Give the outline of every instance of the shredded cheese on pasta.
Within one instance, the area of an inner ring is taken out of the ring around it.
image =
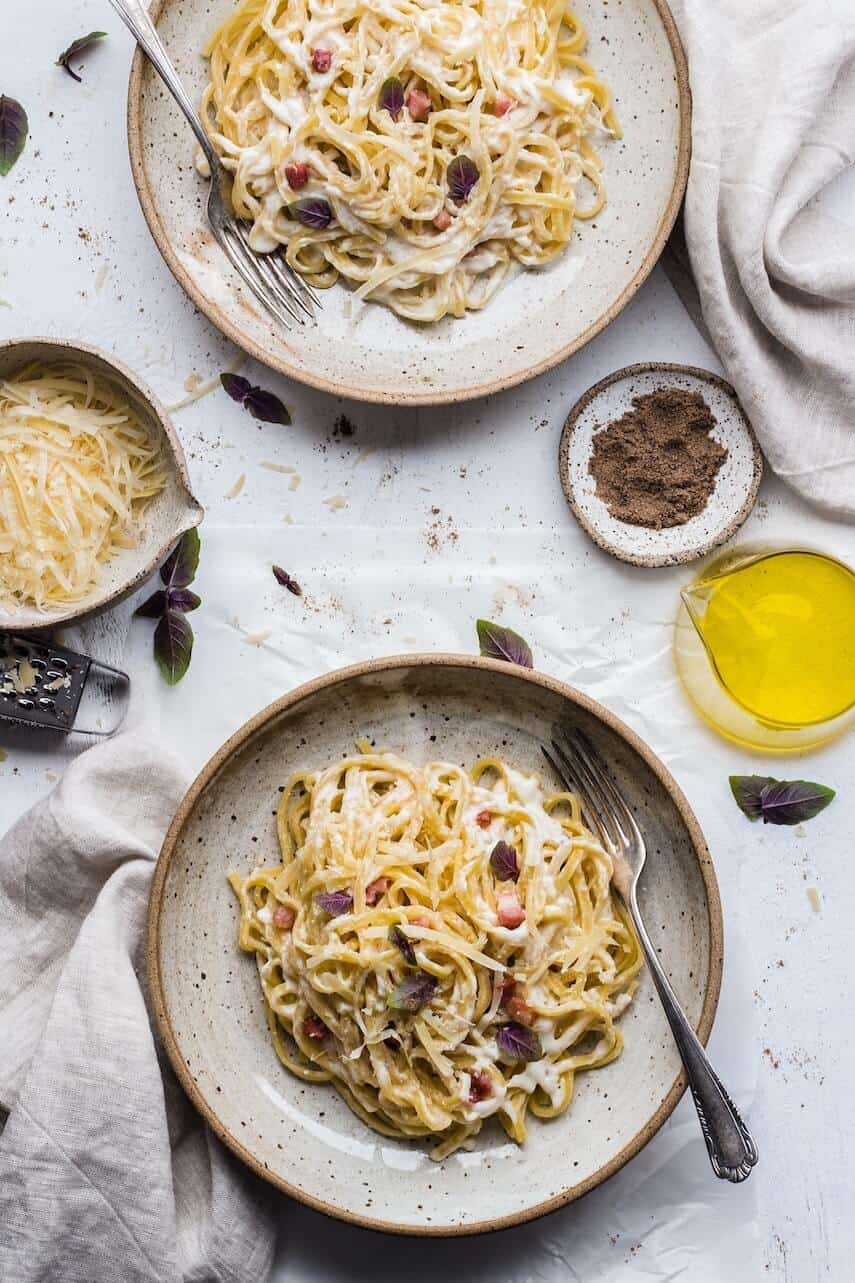
[[[120,549],[136,546],[140,516],[148,502],[164,488],[165,476],[160,445],[118,388],[96,377],[84,366],[68,364],[47,367],[31,366],[0,382],[0,606],[11,613],[27,604],[42,610],[82,601],[97,582],[103,566]]]
[[[612,859],[582,822],[578,799],[570,793],[544,794],[540,781],[495,759],[481,759],[470,771],[444,761],[420,766],[362,744],[363,751],[318,773],[298,772],[285,787],[277,816],[282,863],[228,876],[241,904],[239,946],[256,956],[273,1044],[284,1066],[306,1080],[332,1082],[359,1117],[383,1135],[433,1138],[433,1157],[441,1158],[476,1136],[485,1118],[495,1115],[514,1141],[525,1140],[527,1112],[548,1119],[568,1108],[577,1072],[608,1064],[623,1048],[616,1020],[634,993],[642,956],[626,912],[611,892]],[[517,875],[495,860],[500,843],[512,848]]]
[[[356,287],[358,297],[383,302],[404,318],[426,322],[485,306],[515,263],[529,268],[549,263],[571,240],[575,219],[592,219],[604,205],[605,193],[595,135],[621,137],[608,90],[585,58],[586,34],[578,18],[559,0],[242,0],[207,45],[211,78],[203,98],[203,114],[214,146],[234,176],[232,199],[237,214],[253,223],[249,239],[259,253],[286,246],[288,262],[317,287],[331,286],[340,276]],[[462,157],[474,167],[475,184],[464,198],[455,197],[448,167]],[[396,81],[397,103],[383,88]]]

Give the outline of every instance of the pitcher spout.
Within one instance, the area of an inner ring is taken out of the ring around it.
[[[680,595],[689,618],[698,634],[703,638],[702,622],[708,606],[713,586],[707,582],[700,582],[680,589]]]

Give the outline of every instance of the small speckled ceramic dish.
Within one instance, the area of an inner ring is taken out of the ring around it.
[[[363,400],[401,404],[445,403],[488,394],[535,376],[572,354],[612,320],[636,292],[659,257],[680,206],[686,183],[690,143],[690,97],[686,64],[677,29],[665,0],[581,0],[572,7],[588,31],[590,58],[611,89],[625,136],[601,146],[608,203],[589,224],[577,224],[571,244],[547,269],[518,272],[483,310],[429,325],[408,324],[385,307],[370,303],[356,313],[351,292],[341,284],[322,292],[323,306],[315,323],[287,331],[273,324],[225,259],[208,228],[203,208],[208,186],[194,170],[195,140],[175,103],[139,50],[134,60],[129,89],[129,145],[134,180],[148,226],[172,273],[194,302],[222,332],[256,358],[294,378],[331,393]],[[162,40],[193,101],[199,103],[208,77],[201,50],[218,25],[235,9],[235,0],[155,0],[151,8]]]
[[[148,506],[140,521],[138,546],[123,550],[103,566],[99,581],[85,599],[70,606],[45,611],[25,606],[12,613],[0,609],[0,628],[21,632],[54,627],[90,617],[125,599],[152,575],[181,535],[201,522],[204,511],[192,494],[183,449],[166,412],[151,391],[132,372],[101,350],[81,343],[37,337],[0,341],[0,378],[5,378],[34,361],[44,365],[71,362],[91,369],[93,373],[115,385],[134,407],[143,422],[160,438],[167,477],[165,488]]]
[[[699,368],[664,363],[637,364],[619,370],[590,388],[570,410],[561,436],[559,450],[559,473],[563,491],[576,518],[596,544],[621,560],[644,566],[661,566],[693,561],[729,539],[745,521],[755,502],[763,471],[763,458],[757,441],[732,386],[718,376]],[[627,413],[635,397],[666,387],[676,387],[701,393],[717,422],[711,436],[728,450],[728,455],[717,476],[715,488],[704,511],[683,525],[655,531],[614,519],[595,491],[595,482],[589,471],[593,438],[597,431]]]
[[[423,655],[376,660],[325,676],[292,692],[257,715],[220,750],[194,782],[167,834],[154,878],[149,909],[147,953],[151,997],[159,1031],[184,1089],[220,1138],[260,1176],[314,1208],[367,1227],[403,1233],[445,1235],[491,1230],[534,1218],[581,1196],[613,1174],[651,1139],[673,1110],[686,1085],[671,1035],[647,973],[621,1023],[626,1045],[619,1059],[601,1070],[579,1075],[570,1111],[546,1123],[533,1118],[525,1145],[512,1144],[495,1121],[484,1128],[474,1148],[435,1163],[423,1143],[381,1138],[352,1113],[332,1086],[308,1084],[289,1074],[276,1057],[266,1025],[255,960],[238,950],[238,907],[225,875],[233,867],[246,874],[259,864],[279,862],[275,817],[280,787],[297,767],[321,768],[350,752],[361,735],[420,762],[440,757],[468,765],[484,754],[498,754],[525,770],[546,774],[541,749],[557,723],[581,725],[600,748],[645,832],[649,854],[640,892],[643,914],[682,1004],[704,1041],[711,1030],[723,967],[721,910],[713,868],[698,824],[678,786],[651,750],[610,712],[570,687],[514,665],[465,656]]]

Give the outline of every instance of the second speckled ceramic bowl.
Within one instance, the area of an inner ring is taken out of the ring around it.
[[[308,1084],[290,1075],[276,1057],[266,1025],[255,961],[237,949],[238,913],[225,873],[279,860],[275,818],[280,786],[297,767],[320,768],[350,752],[361,735],[421,762],[439,757],[470,764],[481,755],[498,754],[527,771],[545,771],[540,749],[557,722],[582,726],[601,749],[645,832],[649,854],[640,893],[644,916],[680,1000],[704,1041],[712,1026],[722,971],[721,911],[714,873],[698,823],[674,780],[648,747],[604,707],[559,682],[513,665],[462,656],[424,655],[378,660],[325,676],[289,694],[255,717],[220,750],[193,784],[166,837],[151,892],[148,932],[148,975],[157,1025],[182,1086],[219,1137],[262,1177],[316,1209],[371,1228],[414,1234],[449,1235],[495,1229],[528,1220],[576,1199],[609,1177],[650,1140],[674,1108],[685,1086],[673,1040],[647,974],[643,973],[636,998],[620,1023],[626,1048],[613,1064],[578,1078],[571,1109],[551,1122],[532,1120],[526,1144],[517,1147],[494,1122],[484,1128],[472,1152],[458,1152],[440,1163],[431,1162],[425,1144],[380,1138],[352,1113],[332,1086]]]
[[[635,293],[659,257],[680,206],[686,183],[690,143],[690,97],[686,64],[677,29],[665,0],[581,0],[572,7],[588,31],[591,60],[612,91],[625,136],[601,147],[608,203],[591,223],[577,225],[571,245],[546,269],[516,274],[484,309],[426,326],[407,323],[382,306],[370,303],[356,315],[352,293],[340,284],[322,293],[323,306],[316,323],[286,331],[272,322],[230,266],[210,233],[203,210],[207,186],[194,170],[195,141],[180,111],[140,52],[135,57],[129,89],[129,143],[134,180],[149,228],[173,274],[195,303],[221,331],[256,358],[302,382],[342,396],[399,404],[447,403],[490,393],[538,375],[573,353],[611,321]],[[207,76],[201,50],[216,28],[234,9],[234,0],[156,0],[152,7],[161,37],[194,102],[200,101]]]

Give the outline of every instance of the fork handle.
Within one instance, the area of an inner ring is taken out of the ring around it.
[[[688,1021],[665,973],[643,923],[634,895],[630,896],[629,907],[639,939],[681,1057],[700,1123],[712,1167],[718,1177],[737,1183],[746,1180],[759,1157],[756,1145],[747,1127],[711,1065],[703,1046]]]
[[[149,60],[173,96],[191,126],[213,172],[218,168],[219,159],[186,90],[165,49],[143,0],[110,0],[113,6],[132,33]]]

